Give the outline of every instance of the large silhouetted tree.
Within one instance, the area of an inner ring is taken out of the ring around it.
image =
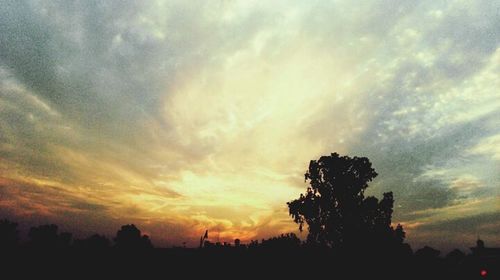
[[[299,198],[287,203],[289,208],[289,213],[302,231],[304,224],[307,224],[309,232],[307,242],[311,244],[318,244],[338,248],[345,248],[364,247],[374,245],[389,245],[402,244],[404,237],[403,228],[399,225],[394,229],[391,225],[391,219],[393,211],[393,196],[392,192],[385,193],[380,201],[374,197],[365,197],[364,193],[369,184],[377,175],[368,158],[343,156],[334,153],[329,156],[323,156],[316,160],[312,160],[309,165],[309,169],[305,174],[305,178],[310,184],[305,194],[301,194]]]

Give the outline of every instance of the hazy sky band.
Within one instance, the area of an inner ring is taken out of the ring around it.
[[[54,221],[82,234],[97,232],[113,233],[121,223],[135,222],[159,244],[193,242],[208,228],[227,240],[259,238],[297,229],[287,214],[285,202],[297,196],[306,186],[303,179],[309,160],[334,152],[369,157],[379,175],[368,192],[379,196],[383,191],[394,190],[396,205],[394,221],[405,224],[410,242],[444,246],[468,246],[478,234],[491,241],[499,234],[500,194],[500,82],[499,1],[271,1],[63,1],[1,1],[0,19],[0,210],[3,215],[28,222]]]

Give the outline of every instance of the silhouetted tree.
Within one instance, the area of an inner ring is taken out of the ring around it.
[[[251,240],[249,244],[248,243],[248,248],[251,249],[257,249],[255,248],[259,247],[260,244],[259,244],[258,240]]]
[[[71,245],[72,237],[72,233],[64,232],[58,235],[58,226],[54,224],[50,224],[48,225],[41,225],[37,227],[32,227],[30,230],[28,235],[30,239],[30,246],[38,248],[67,248]]]
[[[454,249],[445,256],[447,257],[445,257],[448,263],[453,264],[457,264],[461,262],[467,256],[462,251],[458,249]]]
[[[75,247],[79,249],[90,250],[103,250],[109,248],[110,244],[110,240],[104,236],[99,234],[95,234],[87,238],[79,240],[75,240],[74,245]]]
[[[114,240],[117,248],[128,249],[143,249],[152,248],[152,244],[149,238],[146,234],[141,236],[141,232],[135,225],[131,224],[129,225],[123,225],[120,230],[118,230],[117,234]]]
[[[285,234],[281,234],[280,236],[273,237],[268,239],[263,239],[260,245],[261,247],[269,249],[289,249],[298,248],[301,244],[301,240],[293,233],[289,233]]]
[[[56,247],[58,236],[58,227],[53,224],[48,225],[41,225],[37,227],[32,227],[30,230],[28,235],[30,239],[31,246],[36,247]]]
[[[415,255],[417,258],[431,260],[436,259],[439,257],[440,253],[440,251],[428,246],[424,246],[424,247],[415,251]]]
[[[19,233],[17,229],[18,224],[14,222],[12,222],[6,219],[2,219],[4,220],[0,220],[0,249],[11,249],[17,247],[19,240],[18,235]]]
[[[241,243],[240,238],[239,240],[238,238],[234,240],[234,244],[236,248],[237,247],[241,246]]]
[[[60,248],[67,248],[71,246],[72,240],[72,233],[66,232],[61,232],[58,237],[58,241],[57,246]]]
[[[365,197],[364,192],[368,185],[377,175],[368,158],[340,156],[336,152],[328,156],[323,156],[316,160],[312,160],[309,165],[309,169],[305,174],[305,178],[310,184],[305,194],[301,194],[299,198],[287,203],[289,208],[289,213],[302,231],[305,222],[308,226],[309,232],[307,238],[307,243],[318,244],[338,248],[352,248],[356,246],[374,245],[401,244],[405,236],[402,226],[398,225],[395,230],[391,225],[394,201],[392,192],[385,193],[380,201],[374,197]]]

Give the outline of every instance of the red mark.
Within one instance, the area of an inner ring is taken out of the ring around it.
[[[486,277],[487,275],[487,270],[483,269],[480,271],[480,275],[483,277]]]

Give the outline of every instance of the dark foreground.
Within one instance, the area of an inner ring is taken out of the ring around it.
[[[80,250],[72,249],[47,250],[21,249],[1,252],[2,258],[0,279],[118,279],[122,278],[149,279],[266,279],[274,278],[279,279],[499,279],[500,258],[496,257],[479,257],[470,255],[456,260],[431,256],[400,255],[394,256],[361,253],[355,254],[335,253],[328,250],[305,248],[296,248],[292,250],[282,250],[234,248],[192,249],[181,248],[137,250],[121,250],[114,248],[103,250]]]

